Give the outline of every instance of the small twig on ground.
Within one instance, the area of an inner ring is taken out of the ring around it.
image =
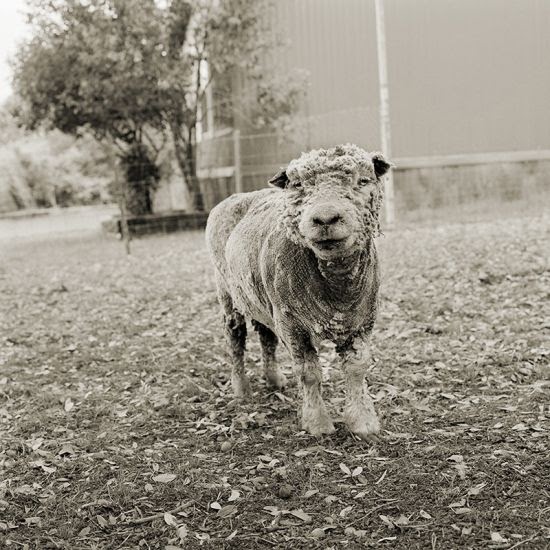
[[[528,538],[524,540],[518,542],[508,548],[507,550],[511,550],[520,546],[535,539],[537,537],[538,533],[535,533],[535,534]]]
[[[112,508],[112,502],[105,499],[101,499],[86,503],[84,504],[79,508],[84,509],[93,506],[99,506],[108,507]]]
[[[162,519],[165,513],[174,514],[188,508],[193,505],[194,501],[189,501],[184,503],[177,507],[167,512],[162,512],[149,516],[136,519],[132,519],[127,522],[129,524],[134,524],[132,525],[147,523],[153,521],[157,519]]]
[[[117,546],[116,549],[117,550],[123,546],[126,541],[130,538],[131,534],[129,535],[124,539],[122,543]]]
[[[389,502],[382,504],[375,507],[368,511],[365,515],[358,519],[348,524],[350,525],[347,526],[351,526],[357,523],[362,521],[370,515],[376,511],[382,508],[386,507],[391,506],[392,502]],[[393,501],[397,501],[399,499],[392,499]]]
[[[56,548],[60,548],[62,546],[56,542],[51,536],[46,537],[53,543]]]
[[[269,540],[260,536],[260,533],[247,533],[247,534],[240,537],[242,539],[248,539],[252,538],[256,541],[262,541],[272,546],[276,546],[277,544],[278,543]]]

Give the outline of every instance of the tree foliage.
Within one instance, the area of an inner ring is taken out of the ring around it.
[[[45,123],[49,126],[74,135],[89,132],[100,141],[115,144],[125,165],[129,162],[148,164],[158,150],[151,134],[162,132],[162,96],[158,93],[159,67],[162,51],[156,39],[162,27],[157,16],[158,9],[152,0],[94,0],[87,2],[76,0],[33,0],[29,5],[34,30],[32,39],[21,48],[15,63],[15,83],[17,92],[24,101],[18,114],[28,128],[36,128]],[[125,193],[133,214],[150,212],[150,179],[146,179],[138,184],[128,185]]]
[[[196,162],[197,126],[202,113],[200,107],[208,88],[214,86],[217,78],[234,78],[245,75],[246,83],[241,106],[232,101],[222,107],[233,111],[250,125],[267,125],[294,111],[300,98],[301,85],[288,78],[275,84],[267,68],[277,40],[268,28],[270,0],[172,0],[161,4],[151,0],[29,0],[29,17],[34,30],[32,39],[21,48],[14,64],[16,90],[24,101],[18,115],[31,129],[45,123],[64,132],[76,135],[88,130],[99,140],[114,143],[126,160],[150,165],[169,137],[194,207],[201,208]],[[148,191],[154,179],[147,178],[142,185],[129,188]],[[143,198],[133,202],[144,205],[151,203]]]
[[[84,129],[90,130],[98,139],[110,138],[128,144],[140,141],[145,128],[162,128],[161,101],[157,87],[159,77],[158,60],[162,57],[158,47],[151,47],[147,37],[154,38],[161,30],[156,15],[157,8],[152,0],[93,0],[87,3],[76,0],[50,1],[38,0],[31,3],[34,33],[32,39],[20,49],[16,63],[15,82],[17,90],[27,103],[26,124],[32,128],[46,121],[60,130],[69,133],[77,133]]]

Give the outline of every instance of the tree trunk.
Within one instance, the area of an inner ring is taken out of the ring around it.
[[[197,176],[196,155],[196,148],[192,138],[192,131],[190,131],[187,139],[183,136],[181,129],[177,123],[171,123],[171,131],[176,158],[183,177],[186,188],[190,198],[191,208],[195,211],[204,211],[204,203],[199,180]]]
[[[126,194],[126,206],[129,214],[134,215],[152,214],[152,198],[151,193],[156,187],[160,178],[159,169],[151,158],[148,150],[142,143],[136,142],[130,146],[127,152],[121,156],[122,166],[125,174]]]

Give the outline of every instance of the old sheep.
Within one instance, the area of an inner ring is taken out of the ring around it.
[[[282,388],[287,381],[275,362],[275,351],[279,338],[290,352],[302,393],[301,423],[303,428],[315,435],[334,432],[334,427],[321,396],[322,375],[317,351],[322,341],[333,341],[342,364],[346,385],[344,418],[350,430],[365,440],[380,430],[379,421],[364,380],[369,359],[368,340],[376,317],[379,282],[377,254],[374,239],[379,234],[379,214],[382,197],[381,178],[391,166],[380,153],[370,154],[354,145],[347,144],[305,153],[269,181],[274,188],[233,195],[214,208],[209,217],[206,233],[208,246],[214,263],[218,297],[224,313],[225,328],[232,355],[232,383],[235,394],[240,397],[250,390],[244,367],[246,318],[250,319],[259,333],[267,382],[276,388]]]

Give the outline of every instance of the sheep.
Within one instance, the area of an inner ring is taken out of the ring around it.
[[[271,187],[256,191],[231,195],[211,210],[206,227],[206,241],[214,266],[218,299],[223,310],[226,336],[230,346],[232,361],[232,385],[235,396],[243,397],[251,390],[243,366],[248,317],[260,336],[263,365],[267,383],[279,390],[288,382],[276,363],[275,353],[279,338],[290,353],[302,396],[301,427],[313,435],[329,434],[335,430],[321,395],[322,375],[317,352],[322,341],[333,342],[344,372],[346,393],[343,415],[349,430],[364,440],[375,438],[380,429],[380,424],[364,380],[369,358],[368,340],[374,325],[378,304],[379,274],[377,252],[374,240],[380,231],[379,216],[383,193],[382,177],[392,166],[380,153],[368,153],[356,145],[347,144],[304,153],[270,180]]]

